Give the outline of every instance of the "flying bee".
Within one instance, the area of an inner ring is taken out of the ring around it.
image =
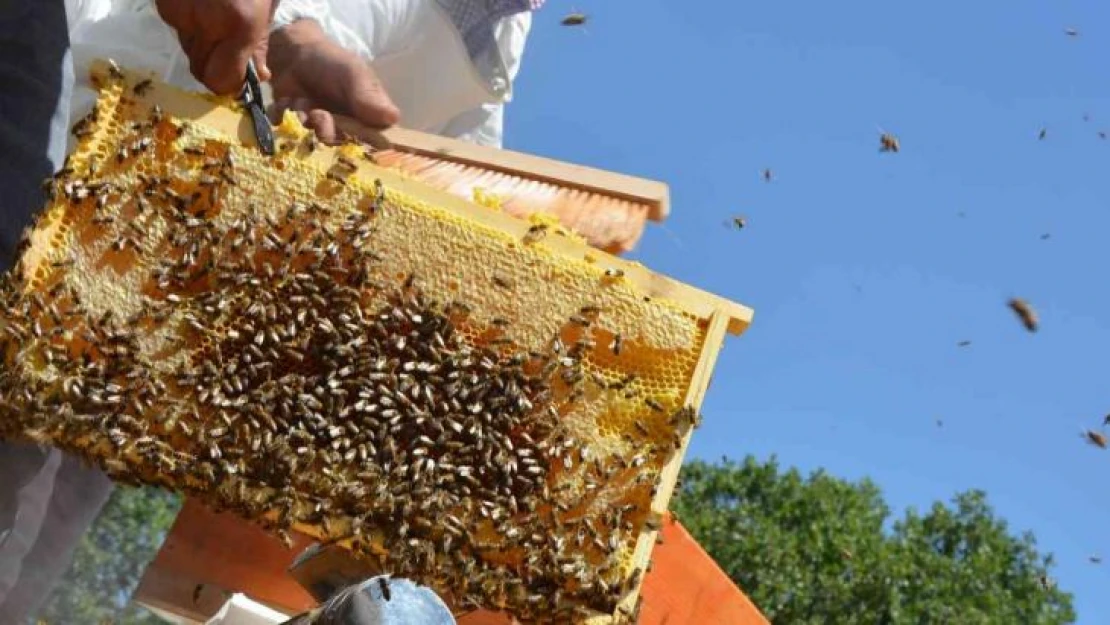
[[[1039,321],[1037,313],[1026,301],[1020,298],[1013,298],[1009,300],[1008,305],[1017,316],[1027,331],[1034,332],[1038,331]]]
[[[882,132],[880,138],[880,152],[891,152],[898,153],[900,150],[900,141],[895,135],[886,132]]]
[[[1085,430],[1082,435],[1087,441],[1089,443],[1103,449],[1107,449],[1108,441],[1106,435],[1096,431],[1090,430]]]
[[[1079,31],[1074,28],[1067,28],[1064,30],[1064,34],[1070,37],[1079,37]]]
[[[150,89],[153,85],[153,80],[148,78],[141,81],[135,84],[133,88],[133,93],[137,96],[141,97],[145,95]]]
[[[560,23],[564,26],[571,27],[583,26],[587,23],[588,17],[585,13],[577,12],[572,12],[563,17]]]
[[[726,225],[737,230],[741,230],[745,228],[747,224],[746,219],[744,216],[737,215],[732,217],[729,222],[726,222]]]
[[[383,598],[386,602],[391,600],[391,593],[388,580],[384,577],[379,577],[378,580],[379,587]]]
[[[1047,128],[1042,128],[1039,130],[1038,135],[1038,140],[1042,140],[1043,141],[1047,136]]]
[[[767,182],[771,182],[774,174],[770,168],[765,168],[762,173],[763,180]]]
[[[970,346],[972,342],[969,340],[962,340],[957,343],[958,348],[959,347],[966,347]]]

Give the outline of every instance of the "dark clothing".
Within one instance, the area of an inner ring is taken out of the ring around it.
[[[60,168],[65,154],[73,76],[64,3],[60,0],[0,0],[0,270],[9,268],[22,231],[45,202],[41,182]],[[22,623],[37,611],[67,567],[78,542],[99,511],[111,490],[111,482],[99,471],[85,467],[77,459],[37,445],[17,443],[0,443],[0,625]]]

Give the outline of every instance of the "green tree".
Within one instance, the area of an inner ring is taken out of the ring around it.
[[[95,624],[108,622],[118,625],[155,625],[163,622],[144,609],[128,602],[146,566],[156,554],[180,506],[180,498],[172,493],[152,488],[117,487],[102,511],[75,551],[73,562],[39,615],[39,619],[51,624]]]
[[[1049,578],[1052,556],[1038,553],[1033,535],[1011,536],[1005,522],[996,518],[981,490],[957,494],[950,506],[937,502],[925,515],[912,510],[894,522],[878,488],[868,480],[849,482],[818,471],[804,478],[796,469],[782,471],[774,458],[763,464],[748,456],[742,463],[710,464],[698,461],[687,464],[672,507],[685,526],[772,622],[796,624],[992,624],[1051,625],[1075,622],[1071,595],[1056,588]]]

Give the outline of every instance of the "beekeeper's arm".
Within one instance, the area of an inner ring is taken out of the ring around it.
[[[190,69],[194,76],[214,92],[220,94],[232,94],[241,89],[245,79],[247,62],[253,58],[262,80],[269,80],[270,73],[266,62],[269,24],[279,0],[156,0],[157,8],[163,20],[176,30],[182,47],[190,61]]]
[[[511,84],[517,73],[531,21],[530,2],[516,0],[489,5],[454,3],[444,0],[376,0],[364,4],[356,0],[283,0],[273,21],[277,30],[271,39],[272,49],[278,46],[277,39],[328,41],[335,49],[326,56],[344,59],[352,74],[359,59],[374,79],[325,81],[326,72],[316,71],[316,64],[296,60],[313,57],[306,51],[314,46],[287,44],[279,47],[302,52],[288,55],[292,62],[281,61],[271,52],[275,96],[279,96],[278,108],[298,109],[302,119],[326,141],[332,140],[333,121],[328,113],[350,115],[371,126],[382,127],[396,123],[394,102],[401,107],[406,127],[482,144],[500,147],[504,104],[511,99]],[[391,112],[386,119],[367,120],[374,104]],[[304,29],[305,37],[289,37],[285,30]],[[364,101],[360,115],[351,102]],[[284,80],[286,72],[293,74],[296,79]]]

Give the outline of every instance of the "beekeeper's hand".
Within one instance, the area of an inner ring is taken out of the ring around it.
[[[332,113],[347,116],[369,127],[379,129],[395,125],[401,114],[378,79],[372,67],[352,51],[347,50],[330,40],[314,20],[300,20],[274,32],[270,38],[269,60],[273,73],[271,83],[275,100],[276,115],[289,108],[298,111],[307,127],[314,129],[321,140],[331,143],[341,139]]]
[[[237,93],[243,86],[248,60],[253,58],[261,80],[268,80],[271,75],[266,62],[269,25],[279,0],[156,0],[157,8],[163,20],[177,31],[182,47],[189,59],[191,71],[196,78],[215,93],[224,95]]]

